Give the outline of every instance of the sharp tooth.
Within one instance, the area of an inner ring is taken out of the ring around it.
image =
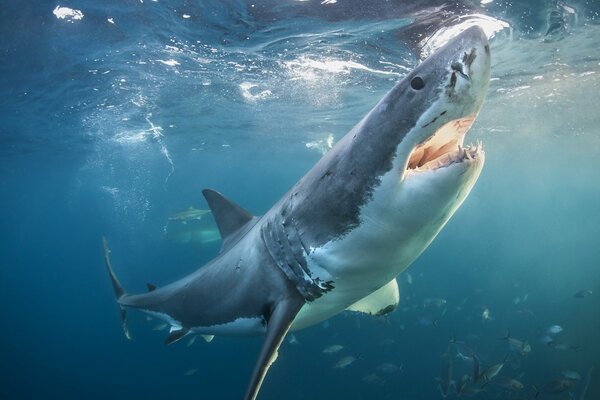
[[[469,152],[465,152],[465,157],[467,160],[471,160],[473,159],[470,154]]]

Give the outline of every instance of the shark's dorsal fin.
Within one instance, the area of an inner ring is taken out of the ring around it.
[[[392,279],[391,281],[382,287],[348,307],[347,310],[365,313],[370,315],[381,316],[389,313],[393,311],[399,303],[399,288],[396,279]]]
[[[222,247],[221,252],[227,249],[238,240],[240,231],[243,231],[243,228],[248,226],[250,222],[256,220],[257,218],[241,207],[225,197],[218,192],[210,189],[204,189],[202,192],[212,212],[222,239]]]
[[[293,295],[279,302],[272,311],[267,323],[267,331],[265,340],[259,356],[256,363],[248,389],[243,400],[255,400],[263,381],[270,366],[277,356],[277,352],[294,319],[299,311],[305,303],[304,298],[299,294]]]

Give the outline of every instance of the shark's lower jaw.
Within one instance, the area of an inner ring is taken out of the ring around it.
[[[431,136],[423,142],[414,147],[409,155],[407,165],[402,178],[406,178],[413,174],[426,172],[447,167],[453,164],[459,163],[476,161],[483,154],[483,145],[479,142],[475,145],[468,145],[463,148],[464,136],[470,128],[477,117],[473,115],[453,120],[443,125]]]

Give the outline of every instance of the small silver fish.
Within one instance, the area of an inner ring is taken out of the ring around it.
[[[423,307],[426,308],[439,307],[446,304],[448,300],[441,298],[427,298],[423,300]]]
[[[376,371],[386,374],[393,374],[402,371],[402,364],[400,367],[393,363],[389,362],[385,362],[376,367]]]
[[[517,311],[518,314],[535,318],[536,316],[534,312],[529,309],[525,308],[522,308]]]
[[[507,340],[511,349],[516,351],[520,353],[522,355],[526,355],[531,352],[531,346],[528,342],[518,339],[511,337],[510,329],[507,334],[507,336],[506,336],[501,339]]]
[[[355,362],[357,358],[354,356],[346,356],[338,360],[338,361],[334,366],[335,369],[343,369],[349,366]]]
[[[487,382],[488,382],[497,376],[505,365],[506,359],[503,362],[492,365],[487,368],[480,374],[480,378],[482,378]]]
[[[184,374],[184,376],[191,376],[195,374],[198,370],[197,368],[192,368],[194,369],[188,369]]]
[[[569,345],[565,343],[561,343],[555,342],[554,341],[548,344],[555,350],[575,350],[579,349],[579,346],[577,346]]]
[[[559,325],[553,325],[548,328],[546,333],[549,335],[555,335],[562,332],[563,330],[563,328]]]
[[[554,339],[549,335],[544,335],[540,340],[541,343],[551,346],[554,341]]]
[[[536,399],[540,393],[548,393],[557,394],[562,393],[570,389],[576,385],[577,381],[569,379],[560,379],[558,380],[552,381],[548,383],[539,389],[534,386],[536,392],[535,397]]]
[[[457,357],[461,358],[465,360],[469,360],[473,357],[474,353],[474,352],[466,343],[461,341],[457,341],[454,337],[450,342],[450,344],[454,345],[455,349],[456,349]]]
[[[467,386],[466,385],[461,388],[460,392],[457,392],[457,396],[462,397],[473,397],[483,392],[485,392],[485,388],[481,387],[480,389],[479,387]]]
[[[575,298],[584,298],[590,295],[592,295],[592,290],[581,290],[577,292],[574,295]]]
[[[562,370],[561,373],[562,376],[567,379],[574,380],[581,380],[581,376],[578,372],[569,370]]]
[[[491,320],[492,320],[491,313],[489,309],[490,308],[485,308],[482,313],[482,318],[484,321]]]
[[[493,380],[493,384],[507,391],[519,391],[523,389],[524,385],[519,381],[515,379],[511,378],[499,378],[494,381]]]
[[[211,212],[210,210],[195,209],[195,208],[191,206],[185,210],[172,215],[168,217],[169,220],[174,221],[180,221],[181,223],[185,224],[189,221],[202,219],[203,216]]]
[[[322,350],[322,353],[325,354],[333,354],[338,352],[345,348],[344,347],[344,346],[335,344],[337,345],[332,345]]]
[[[371,384],[383,385],[386,382],[375,373],[370,373],[370,374],[363,376],[362,381]]]

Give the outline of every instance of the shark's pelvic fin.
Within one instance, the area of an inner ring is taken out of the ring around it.
[[[379,289],[351,305],[347,310],[365,313],[376,316],[381,316],[390,313],[396,308],[399,303],[399,288],[396,279],[392,279],[391,281]]]
[[[180,340],[186,336],[189,332],[189,330],[185,328],[171,328],[170,332],[166,339],[165,340],[165,345],[169,345],[174,343]]]
[[[246,400],[255,400],[269,367],[276,357],[278,349],[282,342],[299,310],[301,309],[305,302],[304,298],[298,293],[285,299],[277,304],[272,311],[270,318],[268,320],[266,337],[255,367],[248,389],[244,398]]]
[[[201,335],[204,340],[208,343],[212,342],[213,338],[214,340],[214,335]]]
[[[110,260],[110,250],[107,241],[105,237],[103,237],[104,259],[106,267],[110,277],[117,301],[127,295],[114,273]],[[132,339],[126,323],[126,312],[124,308],[120,305],[120,314],[122,326],[125,335],[127,339]]]
[[[247,211],[218,192],[210,189],[204,189],[202,192],[209,205],[222,238],[222,247],[221,252],[225,251],[238,241],[244,233],[248,231],[258,219]]]

